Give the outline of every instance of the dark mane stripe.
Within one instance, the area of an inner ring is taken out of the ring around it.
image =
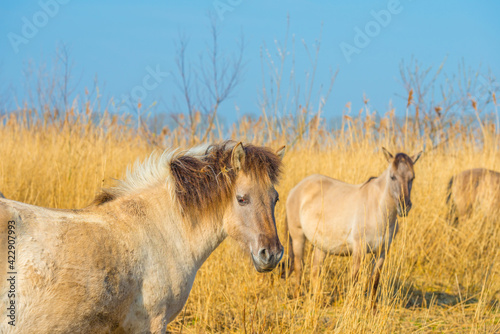
[[[175,159],[170,163],[170,167],[173,179],[175,183],[175,194],[178,201],[183,209],[189,208],[203,210],[215,204],[214,202],[225,202],[230,196],[233,190],[232,186],[233,182],[236,177],[236,173],[231,169],[225,168],[227,161],[222,160],[223,156],[218,156],[218,152],[212,152],[203,159],[199,159],[189,156],[182,156]]]
[[[231,164],[232,149],[236,143],[228,141],[217,145],[213,145],[208,148],[204,157],[198,158],[187,155],[181,156],[171,161],[170,168],[175,184],[175,190],[177,199],[184,210],[200,213],[207,210],[215,211],[234,196],[236,173]],[[247,144],[243,146],[245,153],[243,171],[257,182],[277,184],[281,171],[282,166],[281,159],[270,149]]]
[[[236,174],[231,162],[232,150],[237,142],[227,141],[220,144],[212,145],[208,147],[203,156],[197,156],[189,153],[174,156],[164,168],[170,168],[171,179],[174,185],[175,196],[183,212],[188,212],[200,214],[208,210],[214,212],[225,205],[234,195]],[[244,172],[252,178],[255,182],[277,184],[282,170],[282,161],[271,149],[247,144],[243,146],[245,153],[244,163],[242,167]],[[91,205],[100,205],[114,200],[128,191],[119,187],[104,189],[95,198]]]
[[[371,176],[366,182],[361,185],[361,189],[363,187],[371,181],[377,178],[378,177]]]
[[[101,192],[96,196],[91,204],[92,205],[96,205],[98,206],[111,201],[118,197],[117,196],[117,195],[112,192],[112,189],[101,189]]]
[[[282,161],[270,148],[248,145],[244,147],[246,155],[245,160],[244,171],[253,176],[255,180],[269,180],[273,184],[278,184],[282,171]]]

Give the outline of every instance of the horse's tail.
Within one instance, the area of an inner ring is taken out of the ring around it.
[[[0,198],[5,198],[5,197],[1,191],[0,194]]]
[[[281,262],[280,267],[281,278],[285,279],[289,276],[290,276],[293,271],[294,260],[293,243],[289,230],[287,216],[285,216],[285,234],[288,241],[288,256],[286,260]]]
[[[447,192],[446,203],[448,206],[451,204],[452,198],[451,200],[452,192],[452,188],[454,180],[454,177],[451,177],[448,183],[447,188]]]
[[[446,221],[455,225],[458,220],[458,218],[456,215],[456,209],[454,201],[452,197],[452,189],[454,181],[454,177],[451,177],[448,183],[447,188],[446,204],[447,212],[447,217]]]

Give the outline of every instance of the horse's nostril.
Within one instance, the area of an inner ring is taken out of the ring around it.
[[[264,263],[268,263],[270,260],[272,256],[267,249],[263,248],[261,249],[260,249],[258,253],[259,257]]]

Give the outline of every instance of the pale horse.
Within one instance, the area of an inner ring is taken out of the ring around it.
[[[78,210],[63,210],[43,208],[6,199],[0,199],[1,255],[0,301],[3,309],[0,327],[0,333],[165,333],[167,324],[179,314],[188,297],[197,271],[219,244],[229,235],[249,253],[257,272],[271,271],[281,259],[283,250],[276,231],[274,209],[278,196],[275,186],[281,171],[284,147],[275,153],[267,148],[231,142],[225,143],[198,148],[182,153],[168,151],[139,165],[116,187],[104,190],[89,207]],[[7,323],[13,319],[15,326]]]
[[[412,184],[415,176],[414,167],[422,152],[410,157],[402,152],[394,156],[384,148],[382,148],[389,165],[379,177],[372,177],[363,184],[353,185],[322,175],[317,174],[306,177],[291,190],[286,201],[287,224],[289,232],[289,272],[295,271],[296,279],[295,295],[299,293],[302,272],[304,247],[306,239],[310,241],[314,247],[312,275],[313,287],[320,273],[320,268],[327,254],[342,255],[353,255],[352,274],[353,282],[357,281],[360,265],[365,254],[370,253],[375,255],[373,259],[372,290],[373,305],[375,308],[376,292],[382,267],[388,250],[397,231],[397,216],[407,215],[412,206],[411,197]],[[287,276],[285,271],[283,277]]]

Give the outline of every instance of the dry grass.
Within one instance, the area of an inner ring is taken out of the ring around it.
[[[378,313],[372,313],[360,286],[350,287],[348,276],[351,258],[327,257],[322,275],[323,282],[321,291],[314,295],[307,294],[297,299],[292,298],[293,282],[279,279],[277,272],[264,275],[256,273],[248,257],[229,239],[217,249],[200,270],[185,309],[169,327],[170,332],[197,333],[235,332],[240,333],[284,332],[297,333],[325,332],[352,333],[436,332],[443,333],[471,332],[500,333],[500,221],[477,216],[463,222],[456,228],[447,224],[445,201],[447,180],[454,174],[467,168],[482,167],[498,170],[500,165],[500,140],[492,124],[486,123],[478,129],[462,127],[458,121],[446,132],[450,141],[425,154],[416,166],[413,200],[414,206],[409,217],[401,222],[401,228],[382,273]],[[146,156],[159,145],[186,143],[173,132],[164,131],[165,138],[138,135],[127,126],[112,121],[95,125],[82,118],[56,122],[29,122],[26,115],[5,120],[0,125],[0,190],[9,198],[42,206],[64,208],[78,208],[87,205],[106,179],[122,177],[128,164]],[[246,121],[233,128],[233,137],[261,143],[276,147],[285,142],[296,142],[285,157],[286,171],[279,189],[281,199],[276,212],[278,229],[284,245],[284,204],[289,190],[304,177],[312,173],[321,173],[350,182],[359,183],[383,171],[386,162],[378,148],[383,145],[393,152],[406,148],[412,153],[425,144],[431,148],[431,140],[424,134],[407,133],[404,137],[389,116],[376,123],[367,117],[347,120],[343,131],[329,132],[320,127],[311,131],[288,131],[286,135],[256,135],[255,131],[269,132],[261,123],[251,124]],[[307,290],[310,266],[306,264],[304,285]],[[367,277],[366,265],[363,278]]]

